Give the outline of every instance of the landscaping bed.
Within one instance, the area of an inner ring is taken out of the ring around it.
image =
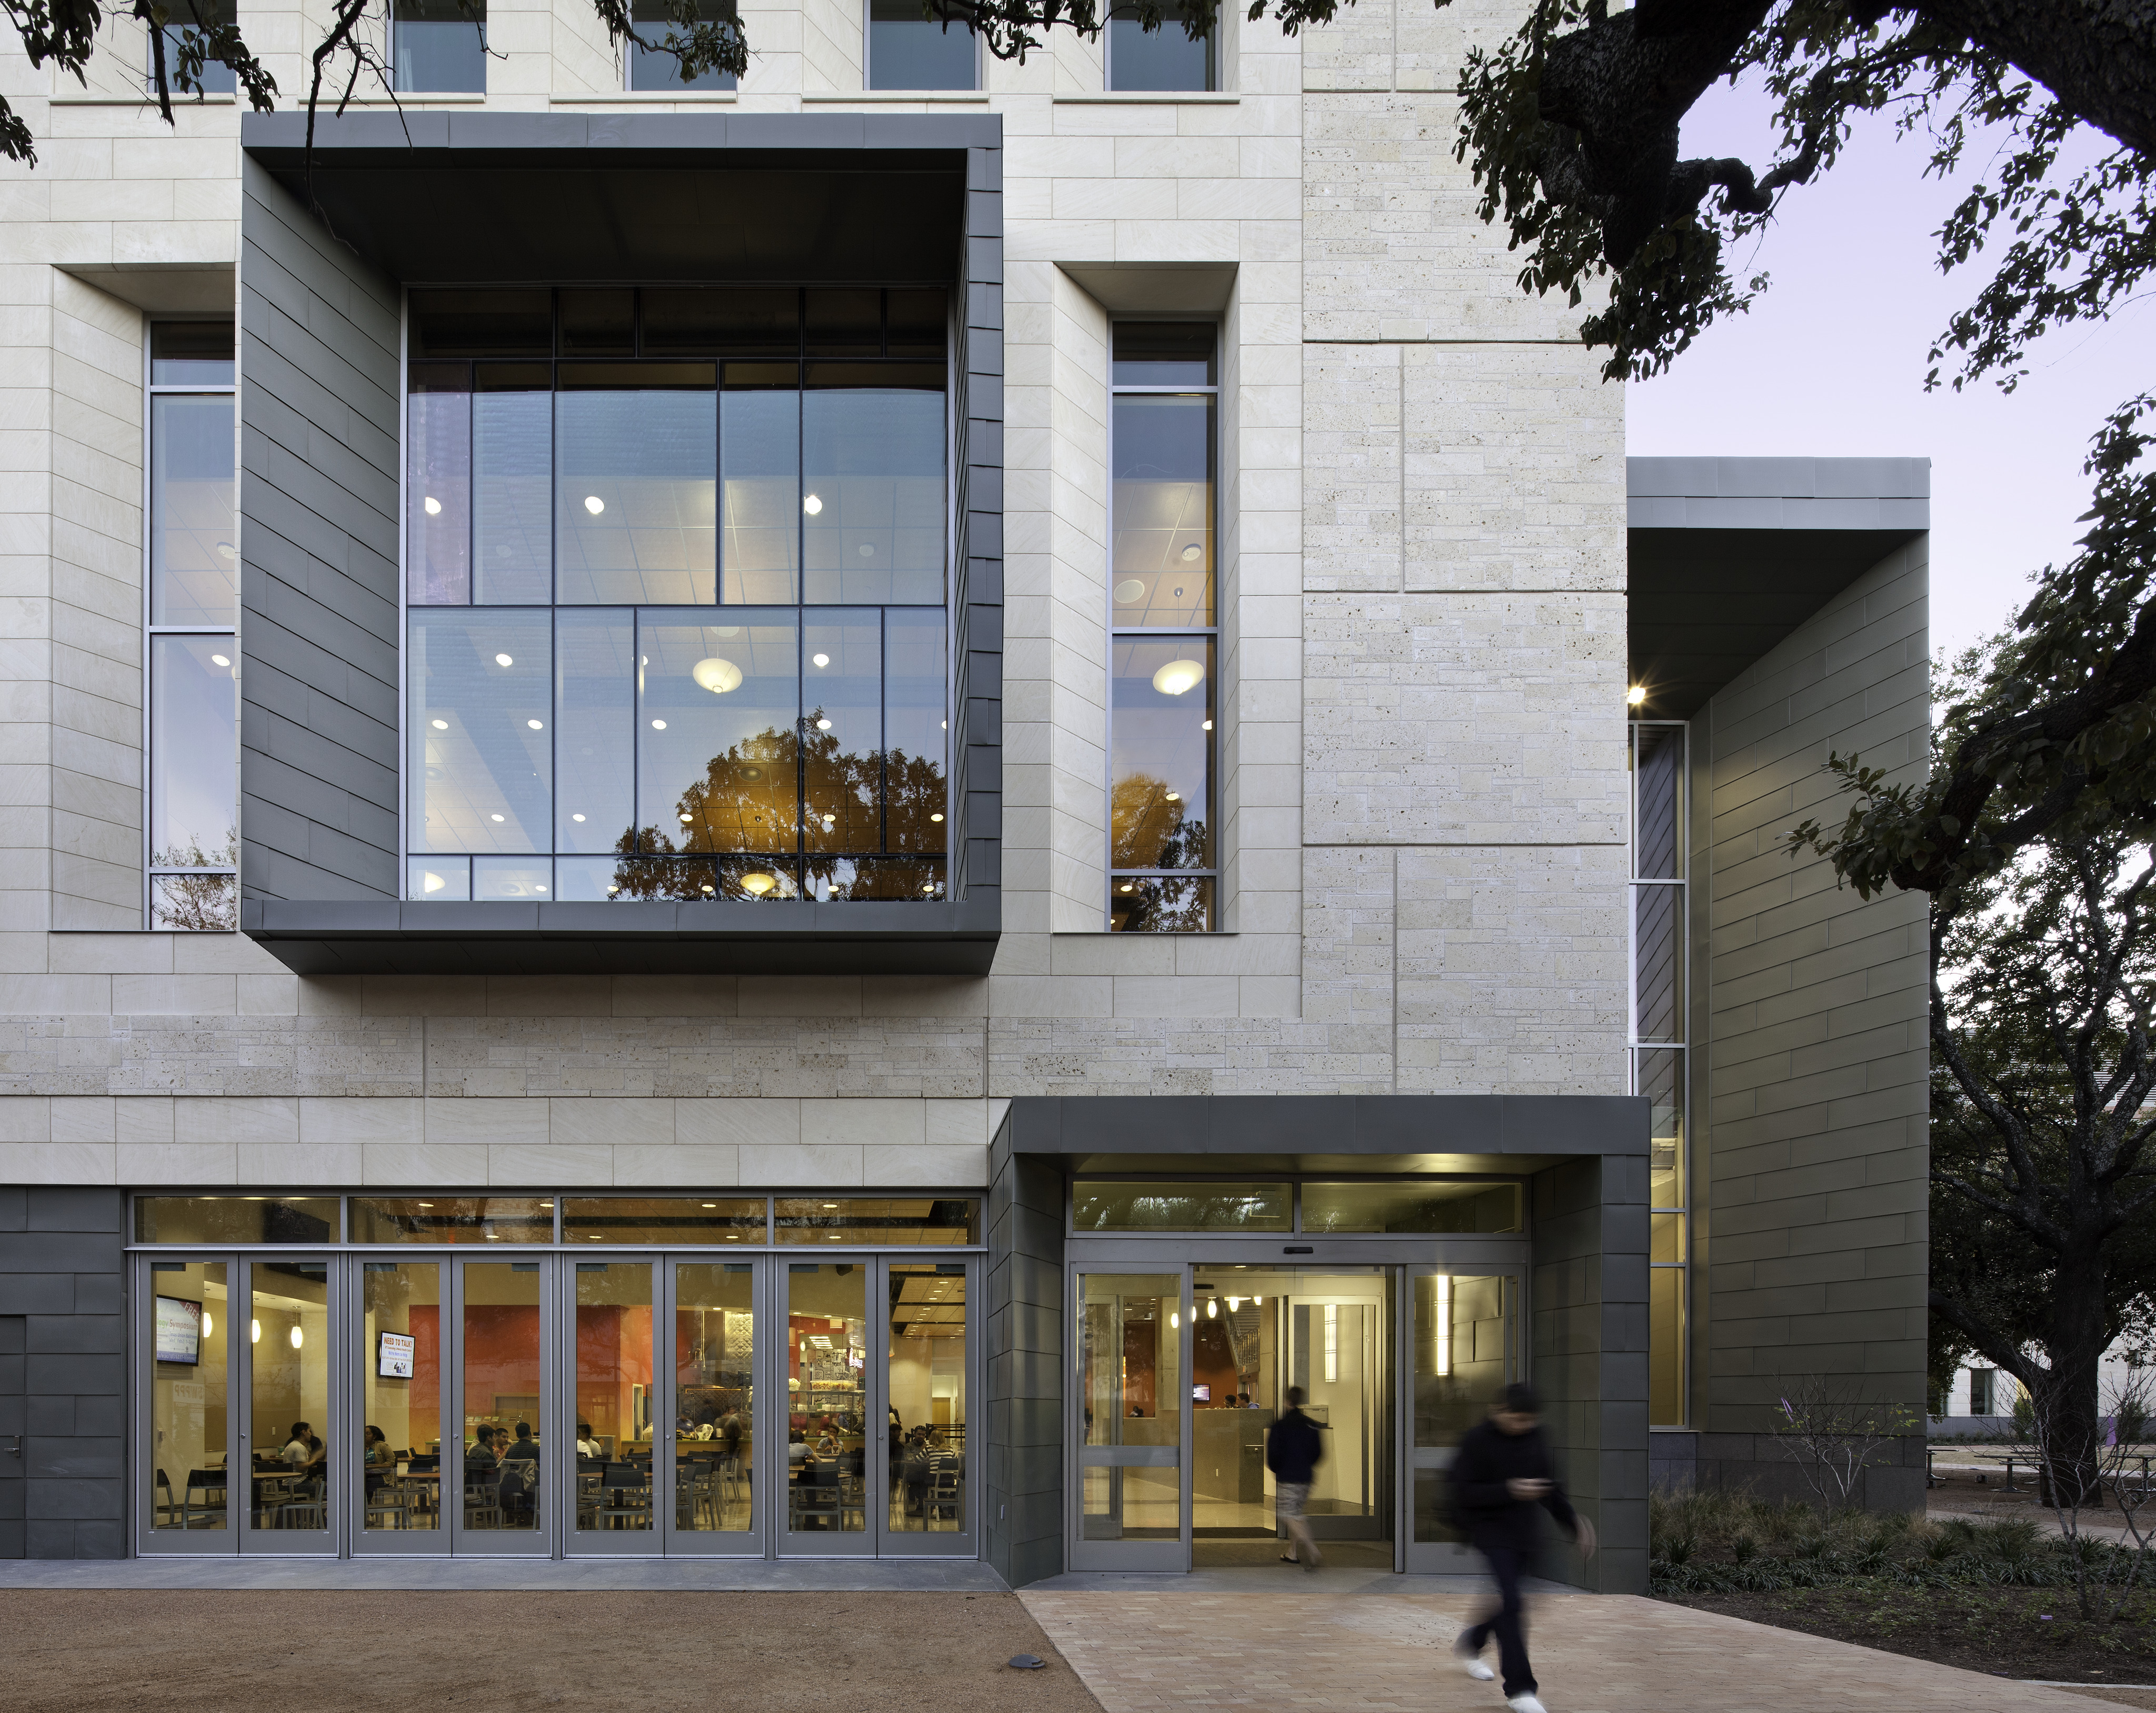
[[[2086,1541],[2071,1548],[2027,1518],[1934,1522],[1902,1514],[1827,1513],[1801,1504],[1774,1505],[1732,1494],[1702,1493],[1653,1501],[1650,1592],[1675,1603],[2007,1678],[2080,1681],[2092,1685],[2156,1684],[2156,1590],[2146,1586],[2156,1562],[2136,1566],[2133,1553],[2102,1541]],[[2086,1566],[2095,1618],[2080,1616],[2081,1566]]]

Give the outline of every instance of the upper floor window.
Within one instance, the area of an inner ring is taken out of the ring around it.
[[[150,335],[146,592],[148,751],[146,831],[148,918],[152,928],[222,931],[236,927],[237,751],[236,621],[239,568],[236,507],[234,329],[231,322],[153,322]]]
[[[946,293],[937,288],[417,291],[412,294],[407,470],[408,896],[443,899],[817,899],[942,898],[944,892],[947,799]]]
[[[921,0],[867,0],[867,49],[865,87],[873,90],[972,90],[979,87],[979,49],[972,29],[962,22],[946,24],[934,17]]]
[[[420,94],[483,93],[486,87],[485,0],[393,0],[392,62],[394,87],[398,92]]]
[[[1106,68],[1106,88],[1118,91],[1207,91],[1216,88],[1214,37],[1194,40],[1185,33],[1183,8],[1175,0],[1163,0],[1158,28],[1147,32],[1138,7],[1128,3],[1112,5],[1108,13]]]
[[[690,78],[684,78],[680,60],[670,53],[646,49],[633,41],[628,44],[626,69],[629,89],[634,91],[693,90],[732,90],[738,85],[735,74],[709,68]],[[665,0],[632,0],[629,15],[639,35],[656,44],[684,35]],[[700,22],[710,23],[725,21],[736,14],[731,0],[697,0],[696,15]]]
[[[1208,322],[1122,322],[1113,325],[1111,430],[1110,700],[1111,737],[1109,925],[1112,931],[1191,932],[1214,926],[1218,867],[1214,829],[1216,369],[1214,327]]]
[[[173,8],[167,22],[160,30],[168,85],[176,97],[181,94],[178,71],[187,37],[201,38],[204,30],[237,22],[236,0],[194,0],[192,12],[183,6]],[[198,73],[202,92],[209,95],[234,95],[237,90],[236,75],[230,67],[214,59],[204,60]],[[154,63],[146,79],[150,88],[155,91]]]

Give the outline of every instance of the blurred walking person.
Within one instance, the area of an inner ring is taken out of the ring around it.
[[[1531,1386],[1514,1382],[1491,1407],[1488,1417],[1463,1437],[1450,1469],[1458,1524],[1487,1562],[1496,1588],[1497,1606],[1459,1636],[1454,1649],[1471,1678],[1486,1681],[1498,1674],[1479,1656],[1492,1636],[1497,1642],[1504,1695],[1511,1713],[1545,1713],[1526,1649],[1521,1581],[1533,1572],[1540,1537],[1537,1510],[1547,1510],[1557,1524],[1571,1533],[1583,1555],[1591,1558],[1597,1546],[1592,1522],[1574,1510],[1557,1480],[1548,1444],[1540,1428],[1540,1402]]]
[[[1289,1530],[1291,1550],[1281,1556],[1282,1562],[1301,1562],[1307,1573],[1315,1573],[1323,1562],[1311,1535],[1305,1512],[1316,1467],[1322,1459],[1323,1449],[1316,1423],[1301,1408],[1306,1395],[1301,1387],[1290,1386],[1286,1393],[1289,1408],[1269,1428],[1266,1439],[1265,1464],[1276,1479],[1276,1517]]]

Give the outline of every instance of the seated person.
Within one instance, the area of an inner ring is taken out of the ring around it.
[[[501,1455],[502,1492],[505,1505],[521,1515],[528,1515],[535,1505],[539,1474],[541,1449],[527,1422],[519,1420],[515,1425],[515,1440],[503,1450],[500,1442],[501,1430],[496,1430],[496,1448]]]
[[[315,1443],[310,1424],[305,1422],[295,1422],[292,1426],[288,1439],[278,1454],[278,1460],[296,1470],[303,1469],[313,1457]]]
[[[478,1428],[473,1443],[465,1453],[465,1464],[467,1483],[483,1479],[490,1483],[497,1478],[501,1460],[496,1448],[495,1437],[501,1431],[488,1424]]]
[[[605,1453],[589,1422],[585,1421],[578,1421],[577,1449],[580,1459],[603,1459]]]
[[[381,1489],[393,1471],[394,1463],[386,1436],[377,1426],[369,1423],[365,1427],[363,1459],[366,1494],[370,1497]]]

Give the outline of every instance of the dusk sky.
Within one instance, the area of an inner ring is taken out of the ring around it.
[[[1731,271],[1742,279],[1764,270],[1774,282],[1749,312],[1712,329],[1663,376],[1630,388],[1627,450],[1635,455],[1919,455],[1932,459],[1932,638],[1934,648],[1958,649],[2008,622],[2035,568],[2071,557],[2090,489],[2081,463],[2106,413],[2151,378],[2156,327],[2144,302],[2107,325],[2053,334],[2032,351],[2031,374],[2010,395],[1987,379],[1958,393],[1922,389],[1931,341],[1989,276],[1987,260],[1945,276],[1938,270],[1936,232],[1968,183],[1982,182],[1994,157],[1973,144],[1960,177],[1945,184],[1922,176],[1929,150],[1922,136],[1897,141],[1884,121],[1864,126],[1834,170],[1815,185],[1793,190],[1763,241],[1732,254]],[[1685,155],[1740,155],[1759,167],[1768,160],[1769,104],[1758,93],[1717,86],[1686,121]]]

